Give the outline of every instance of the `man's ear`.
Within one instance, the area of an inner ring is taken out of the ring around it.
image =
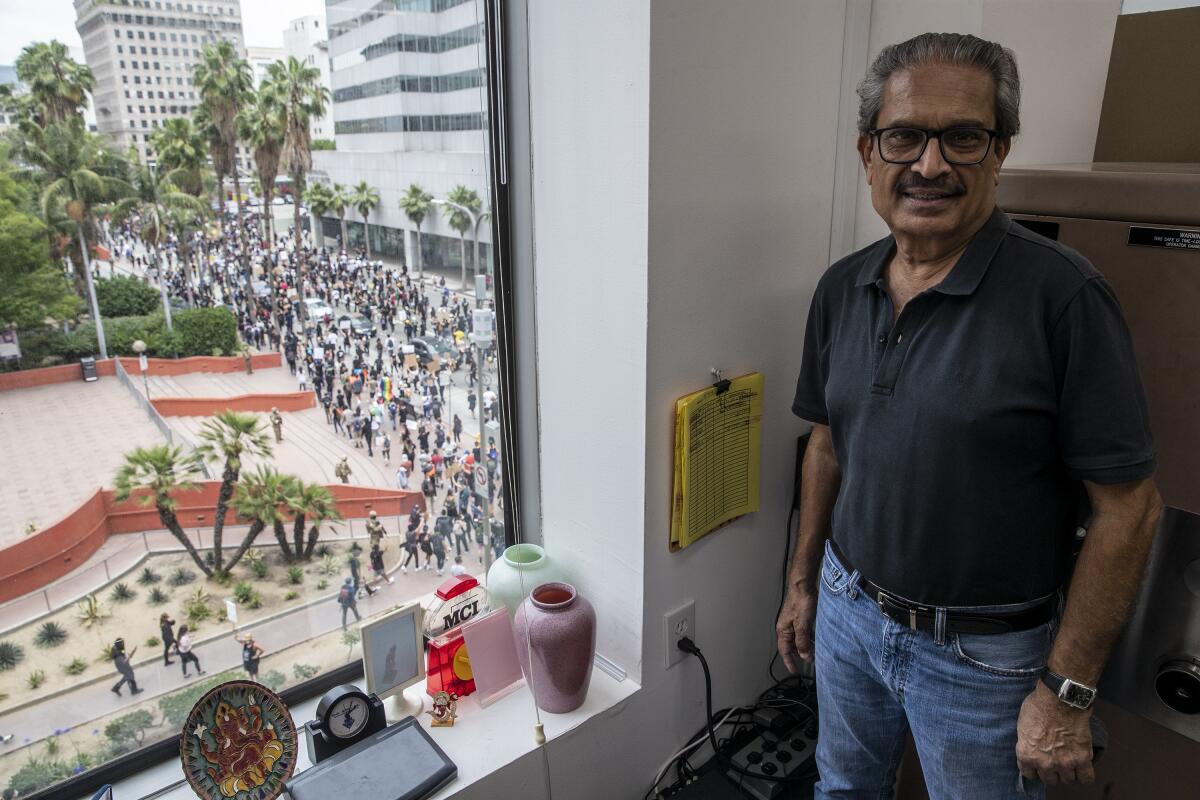
[[[872,144],[872,137],[864,133],[860,133],[857,140],[857,148],[866,178],[867,185],[870,185],[872,180],[872,167],[875,157],[875,153]]]

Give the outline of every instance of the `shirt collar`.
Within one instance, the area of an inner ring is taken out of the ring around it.
[[[975,235],[954,267],[933,290],[950,295],[971,295],[981,282],[992,259],[1012,224],[1008,215],[997,206],[983,226]],[[873,285],[881,280],[883,271],[895,249],[894,237],[890,235],[873,247],[859,271],[855,286]]]

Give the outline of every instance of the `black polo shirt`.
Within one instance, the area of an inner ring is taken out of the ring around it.
[[[937,605],[979,605],[1021,602],[1050,593],[1065,581],[1082,480],[1108,485],[1151,477],[1155,464],[1147,408],[1135,363],[1130,335],[1111,287],[1087,260],[1067,247],[1026,230],[997,208],[941,283],[911,299],[895,323],[883,275],[895,247],[890,236],[835,263],[820,280],[811,305],[793,411],[802,418],[829,426],[843,479],[832,516],[832,537],[851,562],[871,581],[910,600]]]

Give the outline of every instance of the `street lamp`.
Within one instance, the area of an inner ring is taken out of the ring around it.
[[[485,219],[490,217],[490,211],[485,211],[477,216],[470,208],[454,202],[435,198],[431,202],[436,205],[445,205],[456,209],[468,215],[473,231],[473,250],[474,272],[477,278],[479,274],[479,224]],[[463,291],[466,291],[465,260],[462,266],[460,285]]]
[[[143,378],[144,391],[148,402],[150,398],[148,387],[147,371],[148,365],[147,358],[145,354],[147,347],[146,343],[139,339],[133,342],[131,346],[134,352],[138,354],[140,370]]]

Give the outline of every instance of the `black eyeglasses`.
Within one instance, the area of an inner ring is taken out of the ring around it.
[[[987,157],[998,131],[977,127],[962,126],[936,130],[932,130],[904,127],[892,127],[868,130],[868,134],[876,138],[880,155],[885,162],[895,164],[913,164],[921,159],[931,138],[937,138],[942,157],[948,163],[954,165],[977,165]]]

